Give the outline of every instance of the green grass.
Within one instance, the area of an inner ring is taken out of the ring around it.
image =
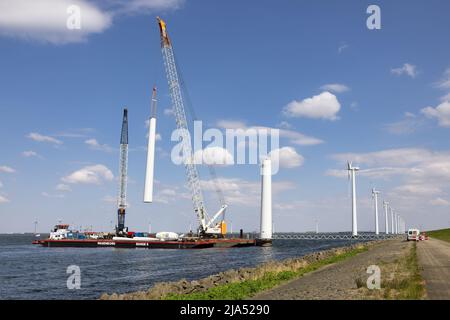
[[[428,235],[431,237],[449,242],[450,242],[450,229],[442,229],[440,230],[436,230],[427,232],[427,236]]]
[[[196,292],[188,294],[170,294],[164,297],[165,300],[239,300],[251,297],[260,292],[274,287],[289,280],[300,277],[308,273],[316,270],[326,265],[342,261],[369,249],[365,246],[343,253],[334,255],[330,257],[310,264],[294,271],[267,272],[260,278],[253,280],[249,280],[221,285],[211,288],[204,292]]]
[[[408,255],[399,261],[399,271],[404,273],[407,276],[398,275],[392,280],[382,282],[381,286],[384,290],[384,299],[408,299],[415,300],[422,299],[425,294],[425,290],[420,272],[420,270],[417,259],[417,250],[416,243],[414,243]]]

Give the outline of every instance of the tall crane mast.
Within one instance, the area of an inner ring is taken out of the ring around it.
[[[120,144],[120,152],[119,175],[119,184],[118,207],[118,223],[116,229],[117,235],[121,235],[127,232],[125,225],[125,213],[127,205],[126,199],[127,183],[128,152],[128,110],[125,108],[123,111],[123,117],[121,133]]]
[[[175,116],[177,129],[179,130],[182,139],[183,147],[184,164],[186,172],[189,187],[191,191],[193,206],[199,222],[199,234],[203,236],[210,234],[224,234],[224,228],[226,228],[224,222],[214,225],[213,224],[218,217],[225,212],[227,205],[223,204],[220,210],[216,213],[212,219],[208,219],[207,212],[204,203],[198,172],[194,162],[192,148],[183,99],[177,68],[175,61],[172,45],[166,29],[166,24],[161,18],[157,17],[161,39],[161,48],[167,77],[171,99]]]

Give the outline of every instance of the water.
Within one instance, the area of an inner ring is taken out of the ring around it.
[[[149,289],[155,282],[179,280],[183,278],[190,280],[197,279],[233,268],[250,267],[269,260],[280,260],[292,257],[302,256],[308,253],[349,244],[349,240],[277,240],[272,247],[223,248],[192,250],[136,249],[96,248],[47,248],[31,244],[34,235],[0,235],[0,299],[97,299],[103,293],[122,293]],[[78,265],[81,270],[81,290],[69,290],[66,283],[69,276],[66,272],[69,265]]]

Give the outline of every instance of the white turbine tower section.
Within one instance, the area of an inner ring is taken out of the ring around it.
[[[271,178],[272,180],[271,159],[263,159],[261,167],[262,180],[261,191],[261,213],[260,232],[260,236],[261,240],[272,240],[272,185]]]
[[[395,233],[394,212],[392,208],[393,207],[390,207],[391,219],[391,234],[394,234]]]
[[[372,191],[372,196],[374,200],[374,204],[375,220],[375,234],[378,235],[379,233],[379,228],[378,211],[378,194],[381,193],[373,188]]]
[[[148,144],[147,151],[147,155],[146,172],[144,188],[144,202],[149,203],[153,202],[153,195],[154,173],[154,162],[155,152],[156,130],[156,88],[154,87],[152,92],[151,109],[151,115],[149,121]]]
[[[359,167],[354,167],[352,166],[352,162],[348,162],[348,168],[349,178],[351,178],[352,186],[352,236],[358,236],[357,219],[356,196],[356,184],[355,179],[356,173],[359,169]]]
[[[383,203],[385,214],[385,233],[388,234],[389,234],[389,230],[388,217],[388,208],[389,202],[383,201]]]

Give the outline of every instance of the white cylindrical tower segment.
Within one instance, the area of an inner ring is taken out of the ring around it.
[[[155,152],[156,130],[156,118],[151,116],[149,123],[149,133],[148,140],[147,157],[146,172],[144,190],[144,202],[149,203],[153,201],[153,194],[154,172],[154,162]]]
[[[271,159],[264,159],[262,162],[261,172],[262,176],[261,195],[261,210],[260,233],[260,239],[264,240],[268,239],[272,239],[272,191],[271,178],[272,180]]]

